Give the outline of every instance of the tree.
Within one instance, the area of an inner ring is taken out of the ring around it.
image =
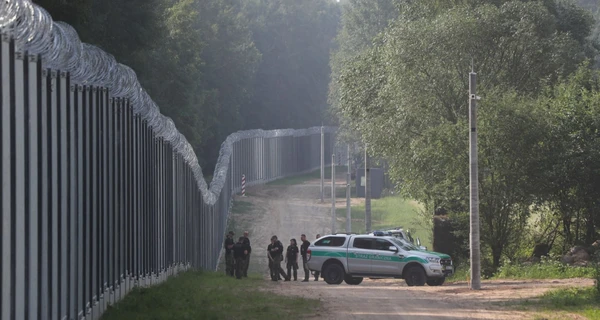
[[[600,84],[597,73],[591,71],[585,65],[567,80],[559,84],[551,90],[547,90],[544,96],[540,98],[539,104],[550,112],[552,129],[548,136],[550,151],[548,155],[549,165],[545,171],[549,194],[547,199],[549,206],[553,209],[562,226],[562,232],[565,247],[575,244],[589,244],[598,239],[596,229],[600,224],[600,211],[598,207],[600,195],[600,188],[597,182],[600,178]]]
[[[373,47],[354,58],[341,69],[339,80],[339,111],[351,128],[360,132],[368,143],[390,162],[392,176],[402,183],[402,193],[429,205],[443,206],[451,213],[468,212],[467,103],[468,74],[473,62],[480,79],[478,90],[483,97],[480,115],[480,167],[486,168],[480,182],[483,244],[489,248],[493,267],[497,268],[503,255],[512,245],[535,197],[535,183],[540,175],[536,163],[542,159],[544,144],[540,145],[546,126],[530,101],[545,87],[570,74],[586,58],[587,42],[578,35],[572,35],[569,30],[589,30],[589,21],[582,10],[572,10],[571,15],[581,14],[583,18],[569,17],[570,25],[550,11],[552,3],[512,1],[503,1],[497,5],[467,3],[431,13],[427,6],[410,8],[409,15],[402,14],[381,34]],[[417,19],[417,11],[423,10],[421,19]]]
[[[244,1],[242,10],[250,23],[254,41],[263,58],[258,68],[253,88],[254,96],[244,105],[242,112],[246,128],[257,128],[270,129],[286,127],[303,128],[321,124],[327,107],[327,85],[329,81],[329,55],[332,48],[332,40],[336,34],[339,16],[339,6],[336,2],[328,0],[302,1],[288,0],[252,0]]]

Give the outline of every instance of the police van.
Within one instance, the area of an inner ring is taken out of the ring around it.
[[[336,234],[322,237],[310,245],[307,251],[307,265],[310,270],[321,272],[321,275],[328,284],[338,284],[345,282],[350,285],[357,285],[361,283],[364,277],[389,278],[404,279],[408,286],[422,286],[426,284],[433,286],[443,285],[446,277],[455,273],[451,258],[446,254],[422,250],[413,244],[403,239],[390,236]]]

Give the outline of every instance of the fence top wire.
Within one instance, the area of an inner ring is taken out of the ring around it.
[[[75,85],[106,87],[112,97],[126,99],[130,102],[133,112],[149,125],[157,137],[169,143],[177,154],[182,157],[190,167],[206,205],[212,205],[217,202],[220,194],[225,185],[234,142],[251,138],[265,138],[295,136],[304,136],[321,133],[321,127],[314,127],[306,129],[253,130],[241,131],[229,135],[222,145],[210,188],[206,183],[193,148],[187,140],[177,129],[172,119],[161,114],[159,108],[138,82],[136,74],[131,68],[117,62],[114,57],[95,46],[81,42],[74,28],[63,22],[54,22],[47,11],[28,0],[0,0],[0,30],[2,34],[14,40],[16,50],[31,55],[41,55],[44,68],[68,72]],[[323,127],[326,133],[335,133],[336,127]]]

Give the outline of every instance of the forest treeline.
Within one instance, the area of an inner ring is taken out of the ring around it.
[[[193,146],[206,175],[212,175],[221,144],[231,132],[248,129],[303,128],[327,123],[327,97],[330,78],[329,59],[341,12],[335,0],[126,0],[33,0],[50,12],[55,21],[64,21],[76,28],[82,41],[96,45],[114,56],[118,61],[131,67],[136,72],[140,82],[160,108],[162,113],[173,118],[175,124]]]
[[[403,194],[424,204],[426,221],[435,213],[451,221],[455,242],[453,257],[466,259],[469,255],[469,170],[468,81],[471,70],[477,71],[479,104],[478,116],[480,211],[482,262],[484,273],[490,276],[505,262],[530,257],[535,244],[540,244],[552,254],[562,254],[573,245],[590,245],[600,238],[600,75],[596,69],[598,53],[598,28],[592,10],[597,10],[597,1],[539,0],[348,0],[343,10],[336,48],[332,58],[332,75],[330,102],[344,129],[359,135],[371,154],[386,160],[390,167],[390,174]]]

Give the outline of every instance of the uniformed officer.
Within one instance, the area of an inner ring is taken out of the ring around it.
[[[314,274],[314,281],[318,281],[320,274],[320,272],[319,271],[315,271]],[[316,237],[316,239],[319,239],[321,237],[320,234],[317,234]]]
[[[304,280],[301,282],[307,282],[309,281],[309,277],[310,271],[308,268],[307,263],[307,252],[309,245],[310,247],[310,243],[307,239],[305,234],[301,234],[301,239],[302,243],[300,248],[300,252],[302,259],[304,272],[305,274]]]
[[[298,258],[299,249],[297,245],[296,239],[291,239],[290,244],[287,249],[286,254],[285,260],[287,268],[288,279],[285,281],[289,281],[292,275],[292,269],[293,273],[294,281],[297,281]]]
[[[248,253],[244,261],[243,274],[244,277],[247,277],[247,273],[249,265],[251,252],[252,251],[251,248],[250,241],[248,237],[249,233],[250,232],[246,231],[244,233],[244,244],[246,247],[248,251]]]
[[[241,279],[243,274],[244,261],[248,252],[247,248],[246,247],[243,242],[244,241],[244,237],[239,237],[238,241],[233,247],[233,256],[235,260],[235,275],[237,279]]]
[[[285,272],[281,267],[281,263],[283,259],[283,246],[279,240],[278,242],[277,236],[273,235],[271,239],[271,243],[267,249],[271,267],[270,269],[271,277],[272,281],[277,281],[280,274],[284,277],[283,278],[289,281],[289,279]]]
[[[225,252],[226,274],[233,277],[234,275],[234,262],[233,253],[232,249],[234,245],[234,241],[233,239],[234,233],[233,231],[229,231],[229,232],[226,236],[225,242],[224,244]]]

